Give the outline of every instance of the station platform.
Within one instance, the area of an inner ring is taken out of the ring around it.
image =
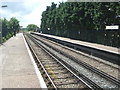
[[[112,46],[107,46],[100,44],[92,43],[78,40],[76,40],[68,38],[56,36],[53,35],[43,34],[35,32],[33,33],[38,34],[40,35],[54,38],[60,40],[68,42],[75,44],[81,45],[94,48],[105,51],[117,54],[120,54],[119,48],[111,47]]]
[[[27,49],[26,47],[25,40],[22,33],[17,34],[15,37],[10,38],[7,42],[6,42],[2,45],[0,47],[0,62],[1,60],[0,69],[1,72],[0,77],[0,87],[3,88],[41,88],[40,84],[40,80],[36,72],[35,67],[31,59]]]

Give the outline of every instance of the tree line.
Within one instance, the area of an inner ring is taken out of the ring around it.
[[[33,24],[28,24],[26,29],[28,30],[26,31],[35,31],[39,30],[39,27],[37,25]]]
[[[43,33],[66,37],[79,40],[86,41],[94,43],[98,43],[100,44],[107,45],[111,46],[118,47],[120,46],[119,41],[120,43],[120,30],[106,30],[105,28],[106,26],[115,25],[119,25],[120,23],[120,4],[117,2],[63,2],[58,5],[54,3],[51,4],[51,6],[47,6],[46,10],[42,13],[42,16],[41,23],[40,27]]]
[[[0,32],[0,36],[1,34],[0,39],[0,43],[1,43],[7,40],[15,34],[13,33],[17,33],[18,32],[20,28],[19,21],[14,17],[12,17],[9,21],[5,18],[2,19],[1,17],[0,22],[0,27],[2,30]]]

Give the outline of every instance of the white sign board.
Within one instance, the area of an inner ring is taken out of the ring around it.
[[[119,26],[117,25],[113,25],[115,26],[106,26],[106,29],[119,29]]]

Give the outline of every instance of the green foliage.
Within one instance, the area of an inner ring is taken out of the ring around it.
[[[46,10],[42,13],[41,25],[40,27],[43,33],[44,33],[61,36],[69,37],[69,38],[82,40],[97,43],[118,47],[119,47],[118,41],[119,43],[120,37],[118,36],[120,31],[118,29],[117,31],[109,30],[110,31],[105,30],[105,26],[108,25],[119,25],[120,23],[120,6],[118,2],[64,2],[66,3],[61,2],[57,8],[55,2],[54,4],[53,2],[51,6],[47,6]]]
[[[0,24],[1,24],[2,30],[0,34],[2,37],[0,37],[0,43],[1,43],[7,40],[11,37],[13,36],[13,32],[15,31],[15,32],[18,32],[19,31],[19,21],[16,18],[12,17],[9,22],[7,19],[4,18],[4,19],[0,19]],[[1,40],[1,39],[3,39]],[[2,35],[1,34],[2,34]]]
[[[30,31],[34,31],[38,30],[39,27],[37,25],[33,24],[29,24],[27,27],[27,30]]]
[[[19,23],[19,22],[16,18],[12,17],[10,20],[9,24],[9,28],[10,28],[14,31],[18,32],[20,28]]]

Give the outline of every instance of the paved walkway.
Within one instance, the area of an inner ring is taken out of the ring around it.
[[[2,88],[40,88],[39,81],[35,72],[34,67],[30,58],[23,39],[22,33],[19,34],[17,34],[17,36],[10,39],[5,43],[1,46],[0,47],[0,63],[1,61],[0,68],[1,73],[0,76],[0,86],[2,86]]]

